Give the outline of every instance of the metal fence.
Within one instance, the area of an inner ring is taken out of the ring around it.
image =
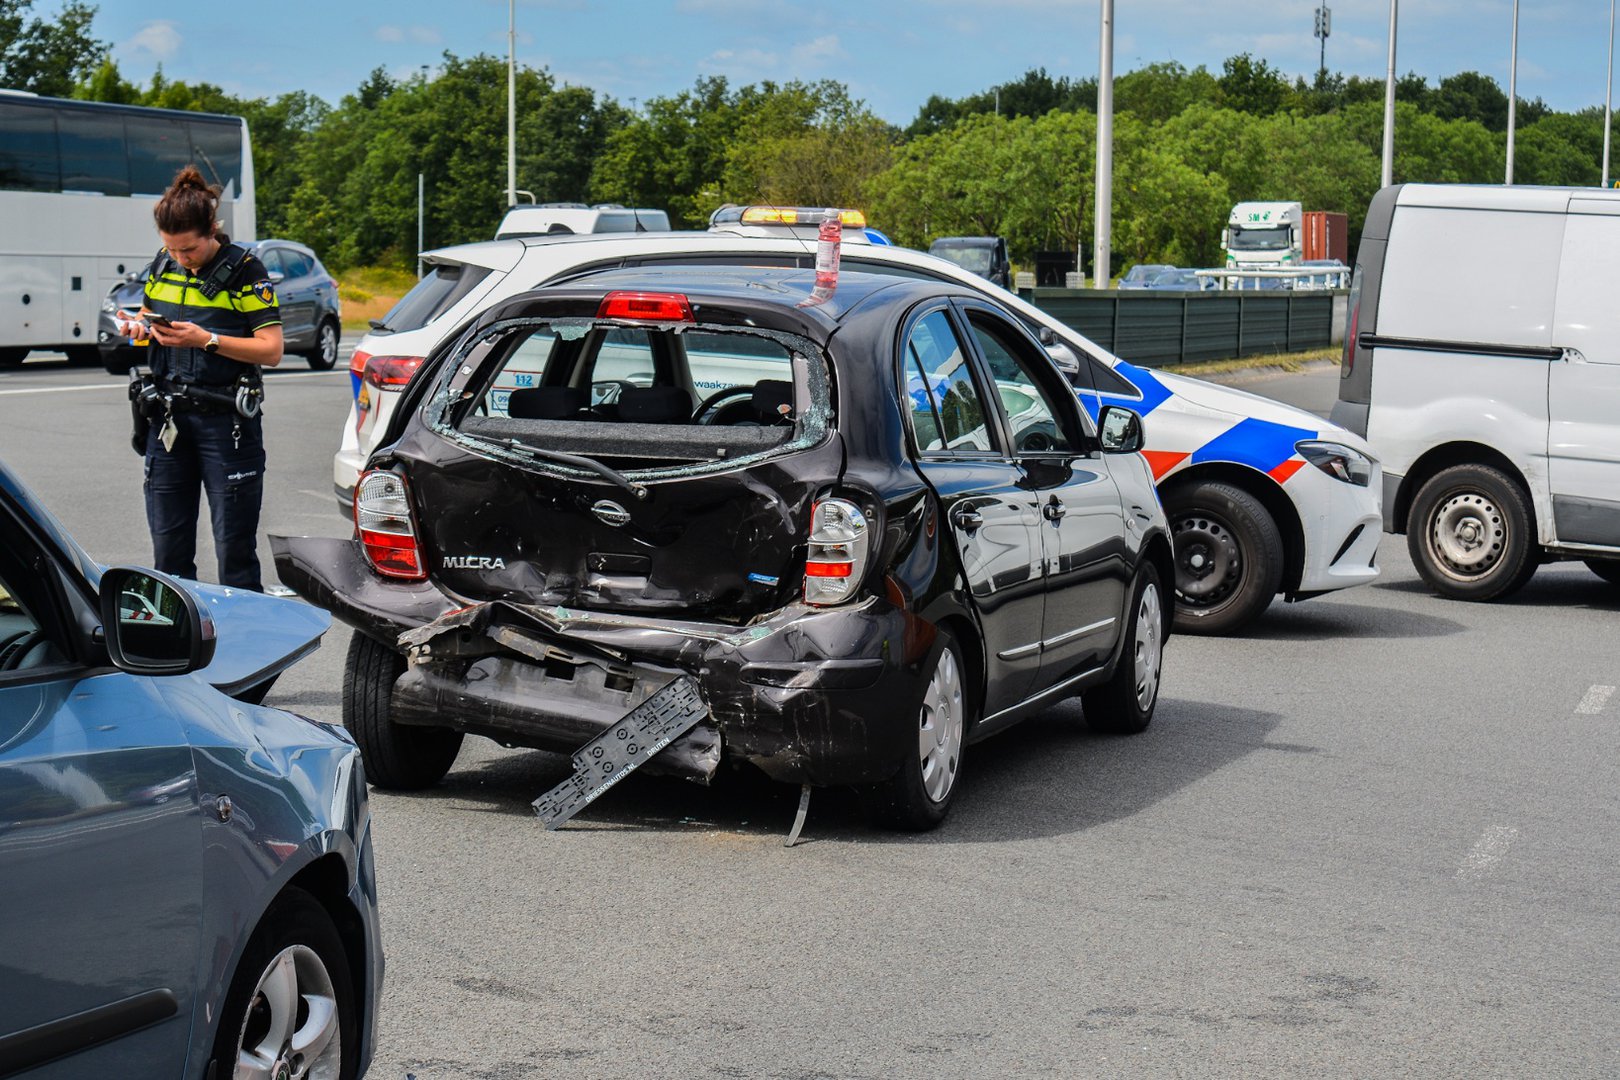
[[[1020,295],[1100,346],[1132,363],[1156,366],[1327,348],[1342,340],[1346,293],[1339,291],[1251,291],[1170,293],[1153,291],[1038,288],[1020,290]]]

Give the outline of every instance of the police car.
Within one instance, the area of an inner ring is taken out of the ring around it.
[[[1094,419],[1106,404],[1124,405],[1146,418],[1146,450],[1176,539],[1176,626],[1187,633],[1231,633],[1254,621],[1279,594],[1291,602],[1375,580],[1381,525],[1381,467],[1362,438],[1313,414],[1237,390],[1121,361],[1042,310],[944,259],[871,240],[857,211],[842,211],[842,269],[948,282],[977,290],[1017,313],[1046,345]],[[429,274],[357,346],[350,370],[354,402],[333,467],[340,512],[351,515],[354,484],[372,451],[390,440],[394,405],[425,355],[484,309],[517,293],[607,269],[683,265],[811,266],[814,262],[820,208],[727,207],[707,232],[547,237],[477,243],[426,253]],[[626,370],[623,385],[638,385],[638,372]],[[521,388],[522,371],[513,370],[511,389]]]

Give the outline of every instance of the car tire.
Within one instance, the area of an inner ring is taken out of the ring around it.
[[[1201,482],[1174,487],[1162,497],[1174,540],[1176,573],[1174,626],[1178,632],[1201,634],[1230,634],[1252,622],[1267,608],[1281,587],[1285,558],[1280,530],[1263,503],[1246,491],[1224,482]]]
[[[417,790],[430,787],[440,781],[453,765],[463,740],[463,733],[451,729],[400,725],[391,720],[390,699],[393,685],[406,668],[404,659],[398,652],[359,632],[353,633],[345,669],[342,700],[342,721],[361,750],[368,780],[380,789]]]
[[[292,886],[275,900],[248,942],[226,994],[214,1045],[212,1076],[230,1077],[244,1058],[260,1066],[262,1076],[334,1076],[349,1080],[357,1075],[360,1052],[356,994],[347,954],[331,915],[311,894]],[[293,1063],[314,1045],[318,1047],[301,1067]]]
[[[1107,681],[1083,693],[1081,699],[1087,727],[1096,732],[1117,735],[1138,734],[1149,726],[1155,711],[1162,672],[1163,650],[1170,622],[1166,615],[1161,583],[1154,567],[1144,562],[1134,584],[1124,647],[1121,651],[1114,671]]]
[[[967,732],[971,729],[974,690],[958,644],[948,632],[941,630],[942,643],[915,719],[918,743],[892,778],[864,790],[869,817],[881,827],[907,831],[924,831],[937,827],[946,817],[960,783],[961,761]]]
[[[1620,586],[1620,560],[1586,559],[1584,564],[1595,574],[1611,585]]]
[[[1540,549],[1535,537],[1534,518],[1527,493],[1510,477],[1494,467],[1472,464],[1447,468],[1425,482],[1414,497],[1407,527],[1408,551],[1422,579],[1439,595],[1458,600],[1487,601],[1507,596],[1527,583],[1540,562]]]
[[[30,350],[26,348],[16,347],[0,348],[0,369],[17,367],[23,364]]]
[[[340,329],[334,321],[328,319],[319,324],[316,330],[314,344],[310,351],[304,354],[310,368],[317,371],[331,370],[337,362],[340,339]]]

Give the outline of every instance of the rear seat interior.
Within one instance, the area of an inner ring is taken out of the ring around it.
[[[557,385],[513,389],[508,396],[507,415],[514,420],[545,420],[615,421],[623,423],[681,425],[690,423],[695,407],[690,393],[683,388],[667,386],[625,387],[614,403],[592,409],[588,390]],[[742,422],[769,426],[792,423],[793,387],[788,380],[761,380],[753,386],[751,396],[745,399],[752,408]]]

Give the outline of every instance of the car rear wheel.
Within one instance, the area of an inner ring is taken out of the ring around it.
[[[136,363],[136,359],[130,355],[133,351],[120,349],[101,353],[101,362],[106,371],[112,375],[127,376]]]
[[[358,1071],[359,1050],[356,998],[346,953],[330,913],[308,893],[292,887],[275,901],[246,947],[227,994],[216,1039],[213,1076],[247,1080],[352,1080]]]
[[[914,723],[918,744],[892,779],[867,789],[867,804],[874,822],[885,827],[914,831],[930,830],[944,821],[958,785],[965,736],[970,726],[973,695],[959,646],[947,632],[941,631],[943,641]]]
[[[1620,586],[1620,560],[1586,559],[1584,564],[1594,573],[1612,585]]]
[[[322,322],[317,329],[314,344],[311,350],[304,354],[312,370],[325,371],[333,368],[338,358],[340,335],[339,326],[333,321],[329,319]]]
[[[1440,595],[1459,600],[1485,601],[1507,596],[1527,583],[1539,563],[1539,547],[1535,540],[1533,517],[1526,493],[1508,475],[1493,467],[1469,464],[1445,469],[1423,484],[1413,501],[1407,534],[1409,553],[1421,577]]]
[[[352,636],[343,682],[342,720],[361,750],[368,780],[382,789],[413,790],[428,788],[443,778],[455,761],[464,737],[461,732],[440,728],[400,725],[392,721],[390,703],[393,685],[407,667],[401,654],[357,631]]]
[[[1097,732],[1111,734],[1137,734],[1148,728],[1155,711],[1162,669],[1163,649],[1168,628],[1158,574],[1152,566],[1144,564],[1134,585],[1131,612],[1126,631],[1127,636],[1115,670],[1108,681],[1083,693],[1081,698],[1087,726]]]
[[[1173,488],[1163,498],[1174,541],[1176,570],[1175,593],[1175,629],[1194,634],[1223,634],[1237,631],[1258,617],[1268,606],[1281,587],[1284,565],[1284,549],[1278,526],[1261,502],[1244,490],[1221,482],[1201,482]]]

